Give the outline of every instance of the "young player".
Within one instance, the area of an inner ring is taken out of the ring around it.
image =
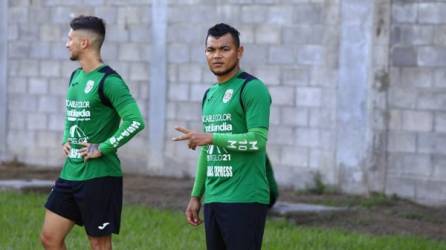
[[[73,72],[68,88],[66,98],[66,110],[65,127],[63,141],[63,151],[66,157],[63,168],[47,200],[45,215],[41,236],[41,241],[45,249],[66,249],[64,239],[75,224],[84,226],[92,249],[112,249],[111,235],[119,233],[122,202],[122,175],[120,163],[117,154],[117,149],[128,141],[137,133],[144,128],[144,122],[138,107],[123,79],[112,69],[102,62],[100,50],[105,37],[105,26],[102,19],[92,16],[80,16],[73,19],[70,24],[71,28],[66,45],[70,53],[70,60],[79,61],[81,67]]]

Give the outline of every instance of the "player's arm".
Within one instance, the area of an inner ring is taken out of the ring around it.
[[[204,193],[205,186],[206,172],[206,147],[201,147],[196,167],[196,172],[194,184],[191,196],[196,197],[200,199]]]
[[[132,97],[128,88],[120,78],[111,76],[103,83],[108,87],[104,88],[104,93],[108,98],[116,110],[122,121],[118,129],[110,138],[99,144],[99,151],[103,154],[107,154],[115,151],[127,142],[145,127],[144,121],[136,102],[133,97]]]
[[[103,142],[98,144],[83,143],[84,147],[79,152],[84,157],[84,161],[90,158],[96,158],[108,153],[116,152],[118,148],[125,144],[127,142],[140,131],[144,128],[145,125],[140,111],[128,88],[122,80],[118,77],[110,76],[105,81],[106,88],[104,88],[104,94],[110,101],[121,119],[120,126],[114,134]]]
[[[190,200],[188,204],[185,212],[186,218],[189,224],[196,226],[202,223],[201,217],[200,219],[199,214],[201,207],[201,199],[204,193],[205,187],[205,183],[207,167],[206,160],[206,148],[201,148],[196,168],[196,174],[193,188]]]
[[[250,128],[247,133],[236,134],[220,133],[216,133],[212,134],[212,144],[222,147],[232,151],[256,151],[263,150],[266,145],[268,134],[268,130],[265,128]]]

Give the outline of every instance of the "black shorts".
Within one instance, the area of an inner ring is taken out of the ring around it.
[[[209,203],[204,205],[204,216],[206,236],[206,244],[208,250],[259,250],[261,249],[265,223],[268,206],[263,204],[255,203]]]
[[[102,177],[84,181],[70,181],[59,178],[53,187],[46,202],[45,207],[49,210],[76,223],[81,226],[84,225],[86,231],[89,236],[96,237],[111,235],[113,233],[118,234],[120,227],[120,221],[122,206],[122,196],[123,192],[122,181],[122,177]]]

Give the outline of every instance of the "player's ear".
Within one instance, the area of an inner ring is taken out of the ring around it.
[[[87,38],[82,38],[80,41],[80,47],[83,49],[88,48],[86,47],[90,46],[91,41]]]
[[[237,49],[237,58],[240,60],[242,58],[244,50],[244,48],[245,47],[241,46]]]

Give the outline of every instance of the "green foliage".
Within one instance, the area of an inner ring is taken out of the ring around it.
[[[263,249],[272,250],[294,249],[299,250],[333,250],[374,249],[379,250],[410,249],[446,249],[446,242],[429,240],[414,236],[376,236],[347,232],[341,230],[325,229],[297,226],[282,219],[267,221],[264,239]],[[124,205],[121,233],[113,238],[113,249],[151,250],[161,249],[165,250],[190,249],[205,249],[204,231],[203,226],[193,227],[186,224],[184,216],[181,212],[154,209],[136,205]],[[46,199],[45,195],[29,194],[20,194],[8,192],[0,192],[0,224],[2,228],[0,235],[0,249],[12,249],[16,250],[41,249],[39,241],[39,234],[44,214],[43,205]],[[67,245],[69,249],[90,249],[83,229],[76,226],[67,238]]]
[[[317,194],[319,195],[324,194],[327,188],[327,187],[322,180],[322,177],[320,173],[318,172],[316,172],[313,177],[313,182],[311,186],[307,188],[307,191],[312,194]]]
[[[305,193],[320,195],[327,194],[333,194],[337,193],[336,189],[333,187],[327,185],[323,182],[322,175],[319,173],[321,172],[316,172],[313,176],[313,180],[312,184],[305,189]]]
[[[15,155],[11,161],[1,162],[4,166],[5,165],[11,167],[25,167],[25,164],[23,162],[19,161],[17,155]]]
[[[390,206],[394,205],[398,198],[396,195],[390,196],[388,196],[383,193],[374,192],[370,194],[370,196],[364,199],[361,199],[360,206],[367,208],[370,208],[380,206]]]

